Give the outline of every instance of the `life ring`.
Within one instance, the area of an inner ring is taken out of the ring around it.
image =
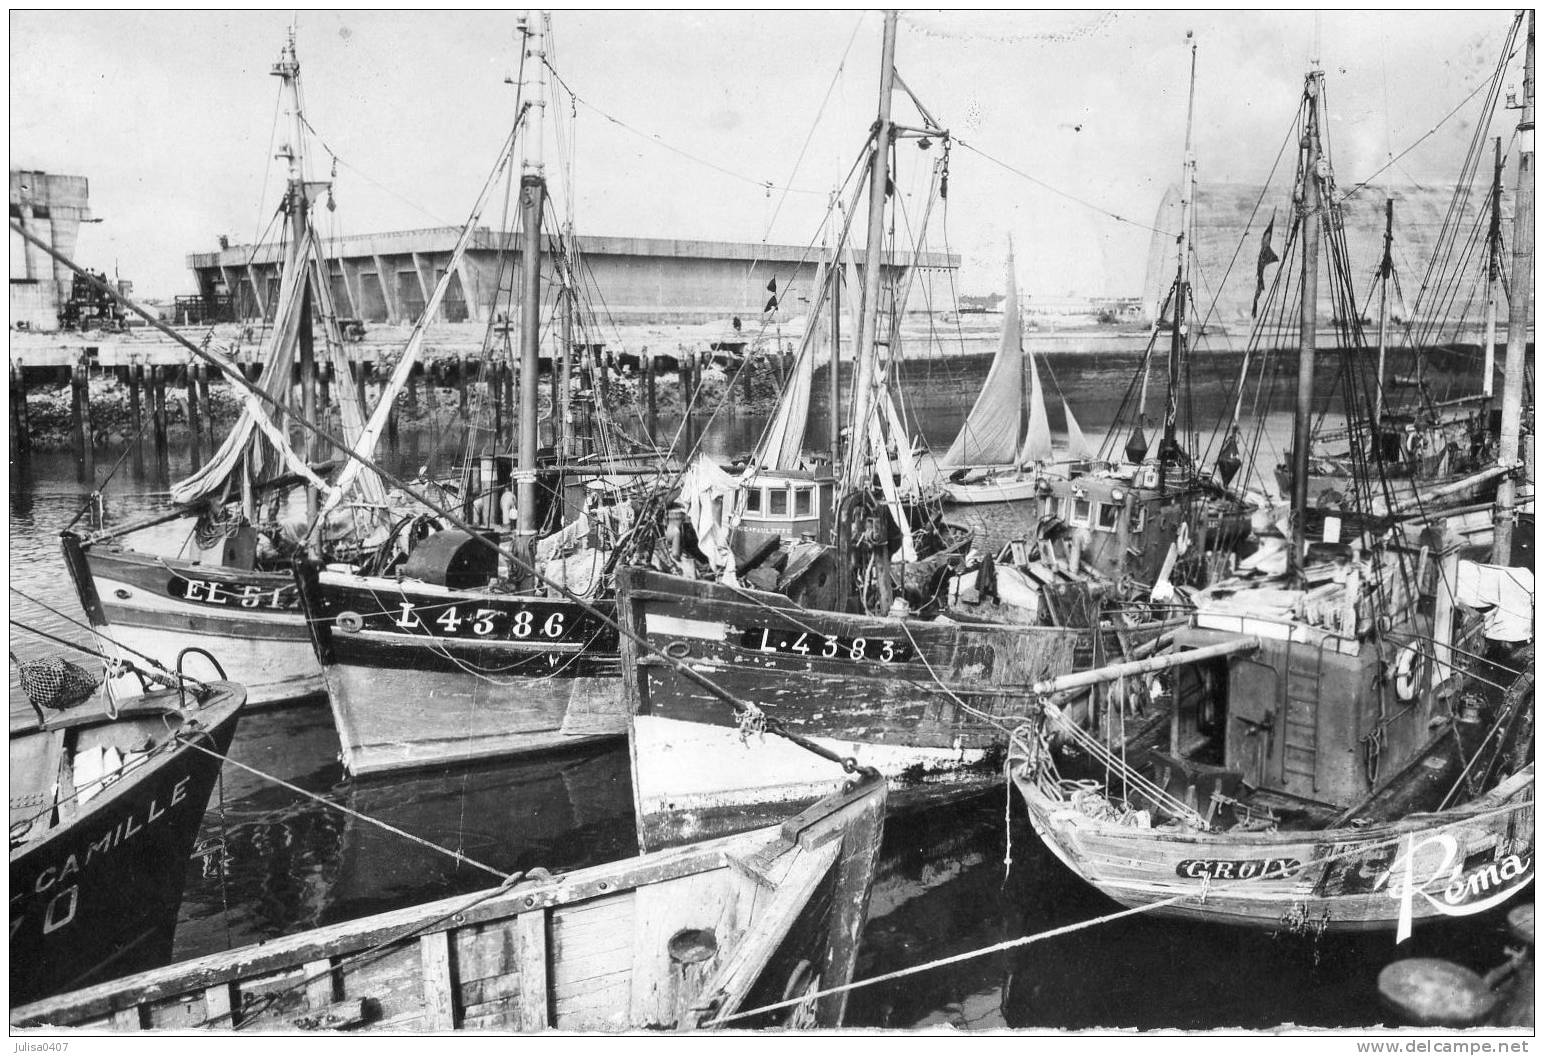
[[[1401,650],[1395,659],[1393,683],[1396,695],[1400,700],[1409,701],[1414,699],[1419,691],[1422,671],[1424,657],[1418,645],[1411,643]]]

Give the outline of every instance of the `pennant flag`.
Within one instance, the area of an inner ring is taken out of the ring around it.
[[[1263,235],[1257,263],[1257,285],[1251,311],[1251,319],[1255,316],[1257,311],[1259,298],[1265,287],[1264,271],[1267,266],[1278,261],[1279,257],[1274,251],[1271,246],[1275,215],[1273,211],[1272,217]]]
[[[778,307],[778,302],[776,280],[774,276],[768,283],[766,288],[772,295],[768,300],[763,310],[764,313],[769,313],[775,311]]]

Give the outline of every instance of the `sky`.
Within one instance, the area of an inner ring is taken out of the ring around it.
[[[1481,98],[1442,123],[1494,68],[1512,16],[1509,10],[902,11],[895,64],[907,87],[953,135],[948,199],[929,223],[928,248],[961,255],[960,293],[999,291],[1010,236],[1021,290],[1038,297],[1139,295],[1161,195],[1181,174],[1192,41],[1196,47],[1194,151],[1199,182],[1263,182],[1292,123],[1304,74],[1316,53],[1326,73],[1331,140],[1341,186],[1368,177],[1398,155],[1386,177],[1438,187],[1456,178]],[[325,236],[463,224],[493,164],[514,115],[519,39],[514,11],[10,11],[10,167],[88,176],[95,223],[81,229],[79,263],[133,280],[141,297],[193,292],[185,255],[257,239],[275,213],[285,174],[273,155],[289,139],[270,68],[294,24],[308,121],[326,147],[307,142],[311,178],[336,176]],[[829,194],[846,176],[876,115],[882,16],[873,10],[552,11],[548,58],[570,92],[551,85],[543,150],[553,197],[581,234],[807,244],[818,240]],[[904,146],[897,185],[908,217],[920,216],[933,153]],[[919,125],[913,104],[897,92],[894,119]],[[1520,90],[1520,58],[1506,83]],[[500,223],[498,204],[482,220]]]

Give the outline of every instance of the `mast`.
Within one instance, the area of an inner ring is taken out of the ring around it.
[[[1321,154],[1319,119],[1322,96],[1323,71],[1317,67],[1308,74],[1306,118],[1302,143],[1303,155],[1300,211],[1302,220],[1303,246],[1301,283],[1300,344],[1295,409],[1291,509],[1292,543],[1289,568],[1296,575],[1300,575],[1305,563],[1307,543],[1306,530],[1310,438],[1316,343],[1317,295],[1317,267],[1321,226],[1322,182],[1327,173],[1327,162]]]
[[[840,381],[839,377],[840,351],[841,290],[843,273],[840,258],[841,245],[839,243],[832,251],[830,278],[831,335],[828,384],[829,402],[829,434],[832,472],[835,471],[841,459]],[[833,191],[833,209],[839,207],[839,192]]]
[[[1491,214],[1488,235],[1487,262],[1486,321],[1482,390],[1487,415],[1494,388],[1495,343],[1498,308],[1497,296],[1500,274],[1501,196],[1501,186],[1503,169],[1500,136],[1494,141],[1494,169],[1491,199]],[[1488,429],[1488,424],[1482,427]]]
[[[533,549],[536,530],[536,467],[540,323],[540,243],[545,184],[542,150],[542,130],[546,100],[545,53],[541,19],[527,15],[520,24],[525,36],[527,64],[536,71],[535,121],[527,124],[523,141],[520,195],[522,219],[522,293],[520,335],[521,373],[519,440],[517,464],[517,550],[527,554]]]
[[[855,489],[864,472],[869,420],[874,407],[875,347],[882,262],[884,208],[889,180],[888,166],[892,127],[890,118],[897,22],[896,11],[885,12],[878,112],[874,133],[868,196],[869,208],[867,237],[864,262],[862,311],[854,345],[857,373],[854,385],[854,410],[843,484],[848,491]]]
[[[1159,446],[1159,476],[1160,490],[1166,490],[1167,468],[1180,452],[1176,438],[1177,424],[1179,379],[1188,337],[1186,317],[1187,303],[1187,262],[1189,247],[1190,209],[1194,192],[1194,160],[1192,142],[1196,73],[1196,45],[1192,36],[1191,63],[1184,155],[1177,270],[1174,291],[1174,312],[1168,365],[1167,392],[1163,437]]]
[[[291,118],[291,140],[276,156],[287,160],[288,180],[286,207],[289,215],[291,244],[287,259],[290,267],[301,267],[301,261],[309,257],[308,204],[304,175],[303,150],[304,123],[299,100],[299,67],[295,46],[295,33],[292,25],[280,60],[273,65],[271,73],[281,78],[283,91]],[[302,416],[309,422],[316,422],[316,391],[312,320],[312,298],[309,277],[300,280],[302,284],[298,342]],[[307,521],[312,527],[310,542],[314,542],[320,531],[318,516],[319,498],[316,488],[308,484],[305,490]],[[307,464],[315,463],[313,438],[307,433],[302,443],[301,456]]]
[[[1504,467],[1518,461],[1528,331],[1532,312],[1533,280],[1533,221],[1534,37],[1534,10],[1529,10],[1525,56],[1523,105],[1519,125],[1519,149],[1513,242],[1514,248],[1502,399],[1498,460]],[[1508,565],[1511,559],[1516,497],[1516,473],[1507,473],[1498,486],[1493,564]]]
[[[1384,405],[1385,389],[1389,284],[1393,272],[1392,255],[1392,232],[1394,200],[1388,197],[1385,204],[1386,220],[1383,255],[1380,263],[1379,272],[1381,286],[1378,337],[1378,349],[1372,421],[1374,427],[1381,421]]]
[[[558,447],[560,456],[565,463],[574,453],[573,433],[572,390],[573,322],[576,304],[575,278],[572,263],[574,240],[572,218],[565,221],[564,238],[564,284],[562,293],[561,342],[559,365],[559,389],[561,405],[554,408],[554,419],[560,429]],[[570,183],[568,208],[572,208],[572,187]]]

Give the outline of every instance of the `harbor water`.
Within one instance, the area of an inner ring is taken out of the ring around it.
[[[1036,839],[1020,804],[1004,789],[938,810],[890,819],[860,956],[859,979],[871,979],[1035,935],[1053,936],[855,989],[846,1020],[851,1027],[1074,1030],[1087,1028],[1172,1029],[1355,1027],[1392,1022],[1375,993],[1378,969],[1404,955],[1442,956],[1483,972],[1498,963],[1507,940],[1503,909],[1420,928],[1404,946],[1387,933],[1345,937],[1292,929],[1264,932],[1129,916],[1068,872]],[[626,744],[523,761],[351,781],[339,764],[337,737],[324,699],[245,715],[191,859],[174,951],[180,960],[497,884],[508,873],[540,867],[557,872],[637,854]],[[93,489],[68,454],[38,454],[12,465],[10,496],[12,618],[61,638],[91,644],[58,551],[57,535],[85,505]],[[910,380],[907,402],[935,449],[947,444],[984,377],[985,359],[920,365],[936,374]],[[161,508],[167,486],[191,469],[187,451],[171,451],[160,461],[148,450],[123,461],[94,516],[104,525],[125,523]],[[1131,362],[1056,361],[1055,383],[1096,445],[1109,429],[1133,372]],[[694,424],[709,454],[728,460],[752,447],[765,419],[727,411]],[[1267,481],[1290,431],[1288,386],[1268,402],[1258,461]],[[1194,414],[1216,420],[1231,401],[1231,379],[1220,369],[1193,382]],[[985,542],[1002,542],[1026,531],[1004,507],[959,512]],[[389,462],[409,475],[435,459],[424,438],[406,432]],[[64,652],[61,646],[12,628],[12,653],[22,658]],[[809,436],[824,437],[828,412],[817,382]],[[95,464],[104,472],[120,452],[99,449]],[[12,711],[21,703],[12,665]]]

